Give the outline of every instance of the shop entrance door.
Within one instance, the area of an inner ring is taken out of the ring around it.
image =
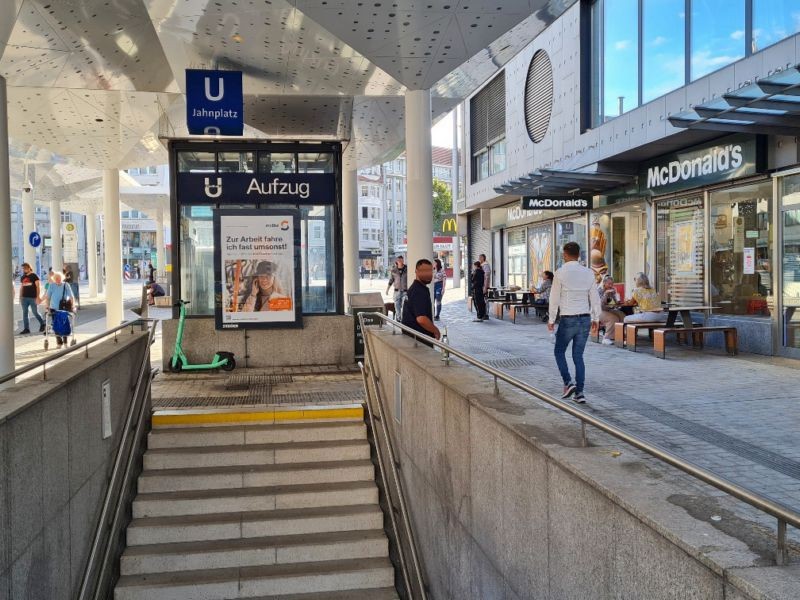
[[[782,354],[795,358],[800,358],[800,205],[785,207],[781,215],[782,239],[782,303],[780,315],[781,321],[781,330]]]

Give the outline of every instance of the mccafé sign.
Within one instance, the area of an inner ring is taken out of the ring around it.
[[[753,175],[763,170],[766,155],[764,142],[755,136],[733,135],[711,143],[691,148],[663,156],[643,164],[639,176],[639,184],[641,192],[656,195],[669,193]]]

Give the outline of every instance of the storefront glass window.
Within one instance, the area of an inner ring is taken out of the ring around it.
[[[607,119],[621,115],[639,105],[638,93],[639,86],[638,77],[638,0],[605,0],[603,11],[604,40],[603,44],[604,62],[603,66],[604,76],[603,113]]]
[[[709,272],[711,304],[720,307],[717,312],[722,314],[759,315],[769,316],[773,297],[771,232],[772,182],[765,182],[711,193],[710,198],[710,237]]]
[[[188,315],[212,315],[214,310],[214,263],[213,206],[193,205],[180,207],[180,233],[181,287],[182,299],[190,301],[186,308]]]
[[[253,173],[255,169],[255,152],[220,152],[218,155],[218,166],[219,172],[236,173]]]
[[[333,206],[302,206],[301,211],[302,296],[303,313],[334,313],[336,309],[336,300],[334,257],[334,249]]]
[[[643,102],[647,102],[682,86],[685,81],[685,0],[649,0],[643,3],[643,45],[642,49],[643,71],[643,80],[642,84]]]
[[[795,0],[753,0],[753,34],[752,51],[756,52],[765,48],[800,31],[800,8]]]
[[[295,154],[291,153],[269,153],[261,152],[259,155],[259,165],[258,169],[260,173],[295,173]]]
[[[508,278],[507,282],[509,286],[517,286],[527,290],[527,264],[526,241],[526,230],[522,228],[512,230],[508,231],[507,236]]]
[[[216,172],[216,154],[212,152],[203,152],[183,151],[178,153],[178,172],[191,172],[195,173],[212,172]]]
[[[714,71],[745,56],[745,0],[692,0],[691,23],[691,42],[692,46],[691,63],[691,79],[694,80]]]
[[[702,197],[690,197],[671,200],[659,203],[657,207],[657,234],[656,241],[657,263],[657,288],[662,300],[676,305],[697,306],[704,304],[704,217]]]
[[[785,177],[782,181],[782,214],[783,258],[782,262],[783,286],[782,294],[783,306],[782,333],[784,347],[793,348],[800,348],[800,176]]]
[[[298,169],[300,173],[335,173],[334,166],[333,154],[329,153],[300,153],[298,156]]]
[[[579,244],[581,248],[580,264],[588,267],[587,238],[587,226],[585,217],[576,217],[576,218],[560,221],[556,223],[556,242],[554,251],[556,260],[555,263],[556,269],[560,268],[564,263],[562,249],[565,244],[569,242],[575,242]]]

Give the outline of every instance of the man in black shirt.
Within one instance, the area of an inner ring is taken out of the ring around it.
[[[22,267],[23,273],[21,277],[21,284],[19,296],[23,314],[23,330],[19,333],[24,334],[30,333],[28,312],[30,311],[40,324],[40,332],[44,332],[45,328],[45,323],[38,311],[38,306],[41,294],[39,277],[33,271],[31,267],[28,263],[23,263]]]
[[[402,324],[430,337],[440,340],[440,332],[433,322],[433,316],[431,295],[428,286],[433,278],[433,266],[431,260],[421,259],[416,263],[415,274],[415,280],[408,289],[402,315]]]

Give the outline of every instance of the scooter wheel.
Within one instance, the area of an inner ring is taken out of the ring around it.
[[[175,363],[174,364],[172,360],[170,360],[169,366],[169,370],[174,373],[177,373],[181,372],[182,368],[182,363],[179,361]]]
[[[228,359],[227,360],[225,364],[220,367],[224,371],[229,372],[234,370],[236,365],[234,358],[231,356],[226,358]]]

